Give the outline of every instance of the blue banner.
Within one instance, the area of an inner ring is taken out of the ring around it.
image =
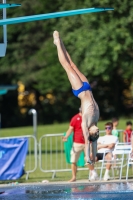
[[[21,177],[24,173],[24,165],[26,157],[26,156],[28,149],[28,139],[26,138],[11,138],[9,139],[4,139],[0,140],[0,180],[15,180]]]

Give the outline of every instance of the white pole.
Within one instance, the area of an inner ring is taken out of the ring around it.
[[[33,114],[33,134],[37,139],[37,113],[35,109],[30,109],[28,113],[31,114]]]

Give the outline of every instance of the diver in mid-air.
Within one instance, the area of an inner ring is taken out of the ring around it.
[[[95,158],[97,150],[97,140],[99,136],[99,130],[97,126],[97,124],[99,117],[99,109],[97,104],[93,96],[91,88],[89,83],[86,77],[81,73],[77,67],[73,62],[70,57],[70,56],[66,50],[64,45],[61,39],[58,31],[54,31],[53,35],[54,41],[54,43],[57,47],[57,49],[59,61],[66,72],[69,80],[71,84],[73,93],[76,97],[80,98],[81,102],[82,114],[82,127],[83,133],[85,140],[85,144],[86,162],[92,165],[94,161],[95,163]],[[90,159],[90,142],[92,145],[92,155],[93,159],[94,160]]]

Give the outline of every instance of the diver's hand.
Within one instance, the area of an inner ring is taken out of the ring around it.
[[[92,165],[95,163],[91,160],[90,159],[89,157],[86,163]]]

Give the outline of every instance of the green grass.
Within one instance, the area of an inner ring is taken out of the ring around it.
[[[67,130],[69,124],[67,123],[64,123],[62,124],[45,125],[39,125],[37,128],[37,135],[39,139],[42,135],[52,133],[62,133]],[[31,126],[29,127],[24,127],[14,128],[0,129],[0,136],[3,137],[14,136],[29,135],[33,134],[33,127]]]
[[[62,133],[66,131],[69,125],[69,123],[63,123],[61,124],[39,125],[37,129],[37,134],[39,139],[43,134],[56,133]],[[3,137],[15,136],[24,135],[28,135],[33,134],[33,128],[31,125],[30,127],[26,127],[12,128],[8,128],[0,129],[0,136]],[[118,129],[125,129],[125,126],[127,119],[120,119],[119,122]],[[104,130],[104,124],[108,121],[99,121],[98,126],[100,130]]]
[[[41,172],[41,171],[38,166],[36,170],[36,171],[32,173],[29,174],[29,179],[25,181],[25,175],[17,181],[20,183],[25,182],[40,182],[45,179],[46,179],[50,181],[60,181],[69,180],[71,177],[71,170],[68,172],[58,172],[57,171],[56,176],[53,180],[52,177],[52,173]],[[46,134],[55,133],[63,133],[68,129],[69,125],[69,123],[61,123],[63,124],[44,125],[39,125],[37,129],[37,138],[39,142],[40,137]],[[56,163],[56,155],[53,151],[52,155],[52,159],[48,154],[48,158],[47,163],[44,162],[46,158],[46,154],[44,153],[45,149],[45,144],[43,144],[42,151],[43,149],[42,157],[43,163],[42,165],[43,169],[50,169],[50,159],[52,160],[52,164],[54,169],[64,167],[65,169],[66,165],[66,162],[65,157],[62,151],[58,153],[58,158],[62,158],[61,163]],[[33,133],[33,128],[32,126],[30,127],[24,127],[14,128],[0,129],[0,136],[3,137],[19,136],[26,135],[32,135]],[[77,175],[77,179],[87,179],[88,177],[88,170],[84,170],[86,171],[78,171]],[[125,129],[125,126],[127,119],[120,119],[118,129]],[[108,121],[101,121],[97,124],[100,130],[104,130],[104,124]],[[60,136],[57,140],[58,148],[59,151],[61,149],[60,144],[61,146],[61,139]],[[34,166],[34,157],[32,153],[30,162],[31,166]],[[29,165],[29,156],[27,156],[26,161],[26,171],[28,170],[27,165],[28,167],[27,162]],[[31,145],[32,151],[34,148],[33,141],[32,140]],[[132,173],[132,170],[130,168],[129,173],[129,177]],[[122,141],[122,132],[120,135],[120,141]],[[125,175],[125,170],[127,169],[123,169],[123,175]],[[53,149],[55,149],[55,144],[52,144]],[[48,140],[48,148],[50,148],[50,144]],[[6,183],[10,181],[5,181],[1,183]],[[67,168],[71,169],[69,164]]]

